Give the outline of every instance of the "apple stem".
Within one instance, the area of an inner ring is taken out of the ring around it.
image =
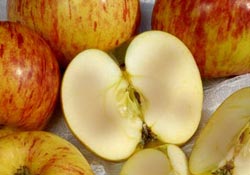
[[[13,175],[31,175],[29,168],[26,166],[21,166],[21,167],[17,169],[17,172]]]

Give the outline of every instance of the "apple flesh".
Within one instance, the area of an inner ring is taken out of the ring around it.
[[[128,159],[123,165],[121,170],[120,175],[172,175],[176,174],[181,175],[189,175],[187,159],[185,154],[184,153],[180,148],[176,146],[171,144],[167,144],[157,148],[148,148],[137,152]]]
[[[74,58],[67,68],[63,77],[61,90],[62,106],[67,123],[75,135],[89,148],[98,155],[106,159],[115,161],[126,159],[139,147],[143,147],[153,140],[157,140],[163,143],[168,143],[181,144],[185,142],[194,134],[200,121],[203,95],[202,84],[199,72],[192,55],[183,43],[174,36],[164,32],[158,31],[148,31],[136,36],[130,43],[126,52],[125,61],[125,68],[121,69],[109,55],[101,50],[93,49],[85,50]]]
[[[57,60],[47,43],[37,34],[25,27],[19,24],[10,22],[0,22],[0,76],[1,80],[0,97],[0,125],[5,125],[13,128],[17,128],[23,130],[39,130],[44,128],[52,114],[56,104],[58,94],[60,81],[60,74]]]
[[[250,159],[250,154],[249,150],[250,146],[250,129],[249,125],[250,115],[250,88],[248,87],[239,90],[228,97],[212,115],[205,127],[201,132],[198,137],[196,141],[193,149],[191,153],[190,160],[189,164],[191,173],[195,175],[205,174],[212,175],[248,175],[250,171],[249,163]]]
[[[48,132],[42,131],[30,131],[28,132],[17,132],[4,137],[0,138],[0,175],[5,175],[44,175],[93,175],[92,171],[86,159],[76,147],[67,141],[58,136]]]
[[[221,77],[226,77],[234,75],[238,75],[250,72],[250,53],[248,48],[250,47],[250,10],[248,1],[236,0],[232,1],[222,0],[218,1],[196,0],[156,0],[153,11],[152,18],[152,29],[166,31],[180,38],[187,46],[193,54],[199,68],[202,77],[210,78]]]
[[[103,50],[109,50],[118,46],[130,38],[136,31],[138,25],[139,27],[140,11],[140,7],[139,0],[128,0],[124,1],[110,0],[90,0],[86,1],[78,0],[64,1],[66,2],[57,1],[35,0],[24,1],[8,0],[8,20],[13,21],[17,21],[27,26],[36,31],[47,40],[57,55],[60,64],[64,69],[72,59],[81,51],[88,48],[97,48]]]

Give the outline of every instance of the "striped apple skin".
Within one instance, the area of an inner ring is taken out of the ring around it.
[[[193,54],[199,68],[202,76],[211,78],[220,77],[225,77],[242,74],[250,72],[250,54],[249,50],[250,46],[250,12],[249,1],[245,0],[234,0],[230,1],[226,0],[215,1],[207,0],[156,0],[152,17],[152,28],[154,29],[166,31],[175,35],[181,39],[186,44]]]
[[[47,43],[37,34],[29,29],[19,24],[10,22],[0,22],[0,98],[0,125],[5,125],[25,130],[38,130],[43,129],[50,118],[56,104],[59,89],[60,79],[60,73],[57,60]]]
[[[140,7],[139,0],[64,0],[63,2],[59,0],[9,0],[7,5],[8,11],[8,20],[13,21],[17,21],[31,28],[36,31],[48,41],[56,54],[60,64],[64,69],[68,64],[77,54],[83,50],[91,48],[96,48],[107,51],[117,47],[134,35],[139,25],[140,17]]]

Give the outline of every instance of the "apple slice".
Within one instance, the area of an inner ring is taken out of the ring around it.
[[[135,153],[135,154],[130,157],[123,165],[120,174],[121,175],[172,175],[176,174],[181,175],[189,175],[187,159],[185,154],[184,153],[180,148],[176,146],[171,144],[167,144],[158,148],[148,148]]]
[[[201,174],[226,175],[249,175],[250,169],[249,163],[250,159],[250,151],[249,153],[250,145],[250,99],[250,86],[237,91],[227,98],[213,114],[208,122],[204,128],[199,135],[196,141],[190,157],[190,171],[195,175]]]
[[[130,43],[126,52],[125,61],[125,68],[121,69],[107,53],[96,49],[85,50],[72,60],[65,72],[62,82],[62,106],[67,123],[77,138],[98,155],[106,159],[115,161],[126,159],[136,150],[138,146],[142,147],[152,140],[158,140],[164,143],[182,144],[188,140],[196,130],[200,120],[201,114],[203,94],[201,78],[196,64],[192,55],[183,43],[175,37],[167,33],[158,31],[148,31],[136,36]]]

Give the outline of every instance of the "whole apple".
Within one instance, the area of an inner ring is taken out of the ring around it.
[[[24,130],[34,130],[41,129],[45,126],[51,115],[55,107],[59,89],[60,79],[60,75],[58,63],[48,44],[36,33],[25,27],[20,24],[9,22],[0,22],[0,98],[0,125],[4,125]]]
[[[186,44],[193,54],[195,58],[202,76],[210,78],[221,77],[225,77],[242,74],[250,72],[250,54],[249,50],[250,46],[250,14],[249,1],[241,0],[235,0],[231,1],[223,0],[218,1],[198,0],[156,0],[152,17],[152,28],[155,29],[166,31],[173,34],[182,40]]]
[[[86,159],[76,147],[67,141],[60,137],[51,133],[46,132],[42,131],[32,131],[28,132],[18,132],[9,135],[5,137],[0,138],[0,162],[1,160],[0,169],[0,174],[3,175],[69,175],[93,175],[92,171]]]
[[[34,0],[24,1],[8,0],[8,18],[12,21],[17,21],[31,28],[41,34],[49,43],[57,55],[60,65],[65,68],[70,61],[81,51],[88,48],[96,48],[104,50],[112,49],[120,45],[132,36],[135,32],[138,25],[140,12],[139,5],[139,0],[77,0],[63,1],[53,0],[49,1],[43,0]]]

